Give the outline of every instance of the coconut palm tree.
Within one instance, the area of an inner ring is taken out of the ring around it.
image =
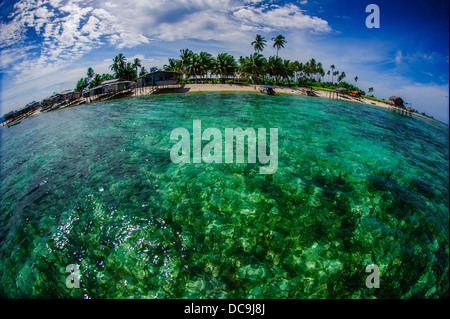
[[[283,66],[283,61],[280,57],[276,56],[270,56],[269,59],[267,63],[267,67],[266,69],[269,76],[274,77],[276,81],[278,81],[278,77],[283,75],[283,70],[284,64]]]
[[[201,51],[198,56],[199,62],[199,75],[202,76],[206,76],[209,70],[210,71],[212,68],[214,63],[214,59],[210,53],[205,52]]]
[[[338,82],[341,82],[346,76],[345,72],[344,71],[342,72],[341,73],[338,79]]]
[[[90,67],[89,67],[87,71],[87,77],[89,81],[93,78],[95,74],[94,70]]]
[[[138,76],[141,77],[148,73],[144,66],[141,67],[141,68]]]
[[[238,68],[237,64],[233,56],[232,56],[227,53],[219,53],[212,68],[212,73],[217,74],[215,75],[220,75],[222,84],[224,82],[226,77],[233,76],[234,76]]]
[[[257,33],[255,40],[251,44],[254,48],[254,49],[257,53],[261,53],[266,45],[267,40],[266,42],[265,38],[258,34]]]
[[[273,46],[277,48],[277,58],[278,56],[278,52],[280,48],[284,48],[284,44],[286,43],[285,37],[281,34],[276,37],[274,37],[273,36],[272,41],[274,41]]]
[[[110,66],[111,71],[112,71],[116,74],[118,73],[119,69],[119,65],[117,56],[113,58],[113,62]]]
[[[297,80],[302,75],[303,71],[303,63],[302,63],[298,61],[294,61],[292,64],[293,69],[295,73],[296,79]]]
[[[262,54],[256,52],[254,53],[248,57],[243,58],[241,57],[239,63],[240,61],[240,71],[244,73],[251,74],[252,84],[256,84],[259,75],[261,75],[265,73],[266,69],[267,61]]]
[[[193,54],[193,52],[191,50],[187,49],[183,49],[181,50],[180,51],[181,70],[184,74],[186,74],[187,76],[188,70],[187,72],[188,65],[190,62],[191,57]]]
[[[334,79],[335,71],[334,73],[335,67],[335,66],[333,63],[330,67],[332,71],[332,76],[333,74],[332,79],[332,83],[334,83]]]
[[[82,93],[88,86],[89,84],[87,78],[81,78],[77,83],[75,89],[75,91]]]
[[[355,79],[355,85],[356,87],[356,83],[358,80],[358,76],[355,76],[354,81]]]
[[[331,74],[333,75],[333,79],[332,81],[334,84],[334,76],[338,76],[340,72],[339,71],[335,71]]]
[[[95,74],[95,76],[90,80],[88,88],[90,89],[100,85],[104,80],[100,74]]]
[[[133,64],[132,64],[136,71],[136,79],[138,76],[138,67],[142,67],[141,60],[139,58],[135,58],[133,62]]]
[[[295,74],[294,63],[293,63],[289,60],[283,60],[283,66],[282,73],[282,77],[288,79],[288,80],[293,77],[294,77]]]
[[[113,64],[110,65],[110,69],[115,73],[115,77],[121,77],[120,75],[124,73],[124,71],[126,68],[126,57],[121,53],[120,53],[115,57],[113,59]]]
[[[318,62],[316,67],[316,71],[319,76],[320,76],[319,81],[319,82],[323,80],[323,76],[325,75],[324,68],[323,70],[322,63],[320,62]]]
[[[170,58],[168,60],[169,63],[163,66],[163,69],[166,71],[180,71],[181,69],[181,60]]]
[[[201,62],[198,54],[191,52],[187,61],[186,62],[185,67],[186,65],[185,71],[187,76],[189,77],[193,76],[196,77],[201,74]]]

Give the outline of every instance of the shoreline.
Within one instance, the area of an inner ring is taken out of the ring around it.
[[[234,92],[259,93],[258,88],[262,85],[244,84],[185,84],[180,92],[171,92],[165,94],[173,94],[207,92]],[[392,109],[392,105],[383,102],[377,101],[362,97],[359,98],[346,95],[340,95],[339,98],[334,97],[330,97],[330,92],[322,90],[314,90],[316,97],[330,99],[335,99],[362,104],[381,107],[388,109]],[[298,88],[278,86],[272,86],[277,94],[298,95],[307,96],[306,91],[310,89],[304,87],[298,87]],[[151,96],[152,90],[149,86],[144,88],[134,89],[131,95],[124,97],[124,98],[144,96]],[[73,103],[66,105],[62,105],[53,111],[94,103],[98,101],[90,102],[90,98],[80,98],[78,103]],[[411,115],[437,123],[447,125],[447,124],[431,118],[429,118],[418,113],[410,113]],[[46,113],[49,111],[42,112],[42,108],[35,110],[32,114],[25,117],[26,118],[32,117],[41,114]],[[8,124],[4,124],[5,127]]]
[[[222,91],[224,92],[228,91],[241,92],[258,92],[257,88],[262,85],[236,84],[186,84],[184,88],[190,90],[186,93],[193,92],[218,92]],[[304,87],[294,88],[290,87],[276,86],[272,86],[277,94],[287,94],[300,95],[307,96],[306,91],[310,89]],[[389,104],[364,98],[357,98],[348,96],[342,97],[338,98],[346,101],[359,103],[364,104],[374,105],[386,108],[392,108]],[[320,90],[313,90],[317,97],[325,98],[329,98],[329,92]]]

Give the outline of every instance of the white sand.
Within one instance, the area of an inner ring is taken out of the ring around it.
[[[200,92],[223,91],[252,92],[258,92],[258,88],[261,85],[251,85],[229,84],[187,84],[184,88],[190,90],[187,92]],[[342,97],[338,97],[343,100],[359,103],[374,105],[382,107],[389,108],[389,104],[364,98],[348,97],[350,96]],[[276,93],[287,94],[291,94],[306,95],[307,88],[291,88],[287,87],[273,86],[276,92]],[[328,98],[330,94],[328,91],[314,90],[314,93],[319,97]]]

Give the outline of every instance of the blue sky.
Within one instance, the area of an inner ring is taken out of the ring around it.
[[[358,86],[367,91],[369,87],[374,87],[375,96],[386,99],[392,95],[400,96],[413,107],[432,115],[444,122],[449,123],[449,1],[444,1],[324,0],[275,1],[245,0],[131,0],[126,1],[104,0],[24,0],[18,1],[0,0],[0,88],[1,114],[21,108],[33,100],[39,101],[55,92],[74,88],[78,79],[85,76],[88,67],[92,67],[96,73],[111,72],[108,68],[113,57],[122,52],[130,60],[138,56],[147,69],[152,66],[162,67],[170,57],[178,58],[180,49],[188,48],[196,52],[207,51],[214,55],[223,52],[231,53],[236,57],[249,55],[253,50],[250,44],[257,33],[268,39],[282,33],[288,42],[279,54],[283,58],[305,62],[311,58],[321,61],[326,72],[331,64],[348,75],[346,80],[351,83],[358,75]],[[376,3],[380,9],[380,29],[368,29],[365,24],[367,4]],[[267,57],[277,53],[269,44],[262,53]]]

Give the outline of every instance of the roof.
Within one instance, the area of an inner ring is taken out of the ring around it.
[[[124,79],[116,78],[117,79],[113,79],[102,82],[101,85],[114,84],[112,83],[121,82],[132,82]]]
[[[346,93],[348,92],[347,88],[341,87],[337,87],[339,88],[335,88],[334,91],[340,93]]]

